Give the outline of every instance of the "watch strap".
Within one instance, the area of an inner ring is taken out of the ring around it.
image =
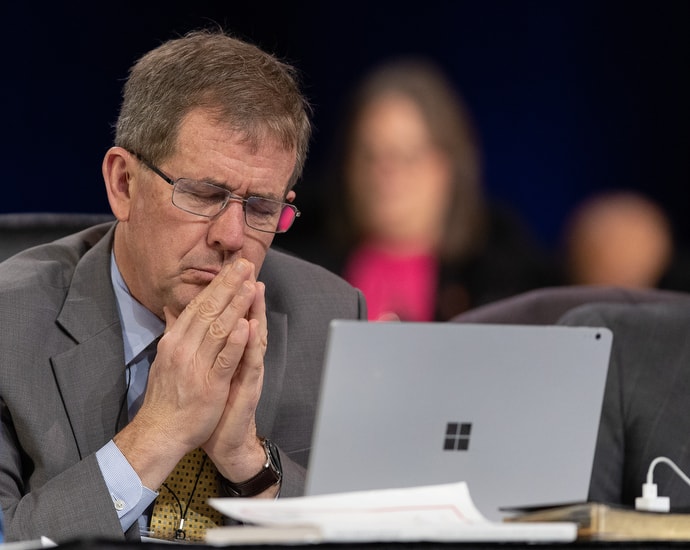
[[[227,494],[232,497],[253,497],[263,492],[269,488],[279,483],[282,479],[282,471],[278,449],[269,439],[261,438],[262,445],[266,454],[266,461],[261,470],[255,475],[246,481],[239,483],[234,483],[223,477],[220,484]]]

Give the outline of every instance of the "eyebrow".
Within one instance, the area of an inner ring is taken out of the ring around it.
[[[218,181],[211,178],[198,179],[186,177],[176,178],[179,179],[184,179],[206,183],[225,190],[236,196],[244,198],[253,197],[258,197],[273,200],[281,202],[285,199],[284,195],[277,195],[272,193],[266,194],[251,192],[245,195],[238,194],[225,183],[218,182]],[[174,177],[172,181],[176,181]]]

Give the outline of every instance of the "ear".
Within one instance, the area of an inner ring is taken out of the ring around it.
[[[294,190],[290,190],[287,194],[286,197],[285,202],[292,203],[293,203],[296,197],[296,193]]]
[[[129,217],[131,202],[130,184],[132,177],[133,166],[136,160],[129,152],[120,147],[112,147],[106,153],[102,165],[102,171],[107,193],[108,199],[112,212],[119,221],[126,221]]]

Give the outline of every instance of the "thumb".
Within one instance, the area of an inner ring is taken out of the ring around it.
[[[167,333],[172,327],[177,319],[177,315],[176,317],[166,305],[163,309],[164,314],[166,327],[165,328],[164,333]]]

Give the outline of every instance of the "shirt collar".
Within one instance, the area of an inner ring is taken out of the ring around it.
[[[165,326],[164,322],[146,308],[131,295],[116,263],[114,253],[111,251],[111,278],[121,323],[124,348],[125,364],[127,365],[141,353],[157,338],[163,333]]]

